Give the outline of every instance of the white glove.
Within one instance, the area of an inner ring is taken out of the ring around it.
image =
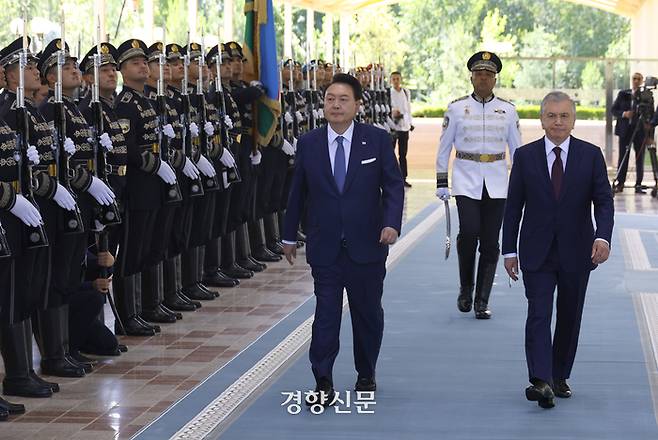
[[[382,109],[381,108],[379,104],[375,104],[374,108],[376,113],[380,113]]]
[[[441,200],[445,201],[450,199],[450,191],[448,188],[444,187],[442,188],[437,188],[436,192],[436,196]]]
[[[14,205],[10,210],[11,213],[18,218],[25,224],[29,226],[35,227],[42,224],[42,218],[38,209],[21,194],[16,194],[16,201]]]
[[[293,138],[293,142],[292,144],[293,148],[295,151],[296,153],[297,147],[297,142],[298,142],[297,138]]]
[[[285,139],[284,138],[282,149],[284,153],[290,156],[294,155],[295,154],[295,150],[293,146]]]
[[[225,166],[229,168],[230,168],[234,167],[236,163],[234,158],[230,151],[229,150],[225,148],[220,158],[220,162]]]
[[[115,199],[115,195],[109,187],[101,180],[96,177],[92,177],[92,182],[87,192],[93,196],[99,204],[104,205],[110,205]]]
[[[207,136],[212,136],[214,133],[214,127],[212,123],[208,121],[204,124],[204,131],[206,132]]]
[[[259,152],[258,150],[255,154],[253,153],[250,154],[250,157],[252,165],[259,165],[261,161],[262,157],[260,150]]]
[[[108,133],[104,133],[99,137],[99,141],[102,146],[109,152],[113,150],[113,145],[110,137]]]
[[[250,86],[255,87],[263,87],[263,83],[257,80],[253,80],[250,82]]]
[[[302,122],[304,119],[304,118],[300,111],[296,111],[295,114],[296,117],[298,122]]]
[[[228,130],[232,129],[234,127],[233,123],[231,119],[228,115],[225,115],[224,118],[224,122]]]
[[[167,124],[162,127],[162,131],[164,135],[171,139],[175,138],[175,132],[172,125],[171,124]]]
[[[196,123],[195,122],[191,122],[189,126],[190,133],[193,138],[198,137],[199,135],[199,129]]]
[[[58,205],[63,209],[71,211],[75,209],[76,203],[72,196],[65,187],[58,183],[57,184],[57,188],[53,198]]]
[[[387,104],[385,107],[387,113],[391,113],[391,109],[390,105]]]
[[[293,117],[292,116],[289,112],[286,112],[284,116],[284,121],[287,123],[293,123],[294,121]]]
[[[324,112],[322,108],[318,110],[318,114],[321,119],[324,119]]]
[[[199,171],[192,161],[190,160],[186,157],[185,159],[185,163],[182,171],[184,175],[193,180],[195,180],[199,178]]]
[[[172,185],[176,182],[176,176],[173,170],[167,162],[161,160],[160,166],[156,174],[167,184]]]
[[[312,111],[313,119],[315,120],[319,119],[319,115],[316,109],[313,109]]]
[[[196,164],[201,173],[208,177],[212,177],[216,175],[216,172],[212,164],[202,155],[201,155],[198,162]]]
[[[34,145],[31,145],[27,148],[26,153],[27,157],[30,162],[34,165],[38,165],[40,161],[39,156],[37,149]]]
[[[64,143],[64,148],[66,152],[70,155],[72,155],[76,153],[75,145],[72,139],[68,137],[66,137]]]

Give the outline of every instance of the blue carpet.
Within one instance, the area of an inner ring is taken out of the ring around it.
[[[314,386],[307,355],[298,360],[228,428],[221,438],[241,440],[274,439],[478,439],[656,439],[658,433],[635,314],[629,291],[655,291],[655,277],[645,277],[633,282],[626,272],[618,236],[614,239],[611,260],[592,274],[584,314],[579,349],[571,381],[574,396],[570,399],[559,399],[555,409],[547,411],[525,400],[523,391],[527,383],[523,341],[526,302],[521,281],[509,288],[501,263],[491,301],[494,318],[489,321],[475,321],[472,314],[461,314],[455,309],[458,283],[456,254],[444,263],[442,254],[444,223],[440,224],[388,273],[384,296],[386,322],[385,335],[377,373],[378,388],[374,415],[357,414],[353,405],[351,414],[337,414],[331,409],[320,415],[313,415],[304,408],[299,415],[289,415],[284,408],[282,392],[310,389]],[[355,377],[349,316],[344,315],[340,351],[334,371],[335,388],[342,394],[353,387]],[[619,215],[616,227],[655,229],[656,218]],[[646,248],[655,247],[655,237],[643,236]]]

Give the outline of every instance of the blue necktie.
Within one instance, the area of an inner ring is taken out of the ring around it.
[[[345,155],[343,144],[344,137],[340,136],[336,138],[337,146],[334,163],[334,168],[333,172],[335,181],[338,189],[342,194],[346,176]]]

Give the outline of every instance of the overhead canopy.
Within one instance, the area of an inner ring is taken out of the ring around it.
[[[283,0],[284,2],[301,8],[310,9],[317,11],[336,14],[345,13],[351,13],[368,6],[379,4],[396,3],[405,0]],[[570,2],[590,6],[623,16],[632,17],[646,0],[569,0]]]

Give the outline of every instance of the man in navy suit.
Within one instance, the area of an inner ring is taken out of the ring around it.
[[[296,256],[296,236],[300,220],[305,214],[306,258],[312,269],[316,306],[309,357],[320,398],[334,398],[332,368],[339,349],[339,335],[342,311],[343,289],[347,290],[353,328],[354,356],[357,373],[356,391],[376,391],[375,368],[382,340],[384,319],[381,301],[388,246],[394,243],[400,234],[404,195],[403,180],[387,133],[383,130],[353,121],[363,95],[357,78],[344,74],[336,74],[325,93],[324,110],[328,124],[307,133],[298,140],[294,174],[292,180],[284,226],[283,242],[285,257],[292,265]]]
[[[590,271],[608,259],[614,219],[614,206],[605,163],[600,148],[571,136],[575,120],[575,103],[563,92],[551,92],[543,100],[541,106],[541,121],[545,137],[516,150],[510,177],[503,227],[503,253],[507,274],[516,281],[520,260],[528,306],[526,325],[526,355],[531,385],[526,390],[527,399],[538,403],[543,408],[553,408],[555,396],[567,398],[572,394],[567,383],[575,357],[586,290]],[[555,332],[551,341],[551,321],[554,293],[557,286],[557,318]],[[595,230],[592,221],[592,205],[596,224]],[[517,260],[517,238],[519,243]]]

